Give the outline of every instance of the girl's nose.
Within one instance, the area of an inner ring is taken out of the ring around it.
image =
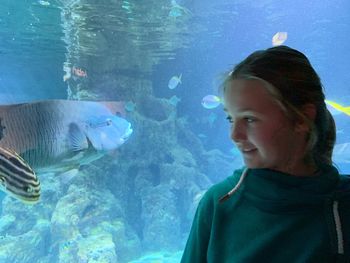
[[[246,134],[243,127],[237,123],[233,123],[231,129],[231,138],[234,142],[238,142],[242,141],[246,139]]]

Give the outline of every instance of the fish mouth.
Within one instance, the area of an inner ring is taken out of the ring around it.
[[[132,133],[133,133],[133,129],[131,129],[131,125],[130,124],[126,132],[122,138],[123,142],[124,141],[128,140]]]
[[[38,203],[40,199],[40,196],[36,197],[36,196],[31,198],[27,197],[26,198],[20,197],[16,197],[21,200],[21,202],[26,204],[31,205]]]

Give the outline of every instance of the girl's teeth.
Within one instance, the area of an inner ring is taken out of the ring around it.
[[[246,149],[248,150],[243,150],[244,152],[248,152],[253,150],[255,149]]]

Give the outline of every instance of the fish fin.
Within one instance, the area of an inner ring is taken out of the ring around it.
[[[341,105],[335,102],[329,100],[325,100],[326,103],[336,109],[340,111],[343,111],[344,107]]]
[[[88,148],[88,143],[87,139],[85,135],[76,123],[70,123],[69,125],[68,136],[68,140],[69,148],[73,151],[80,151],[84,150]]]
[[[61,184],[65,185],[71,182],[72,179],[76,177],[79,172],[79,166],[73,166],[59,174],[59,179],[61,183]]]
[[[179,79],[179,83],[182,84],[181,77],[182,79],[182,73],[181,73],[178,78]]]
[[[349,106],[345,107],[335,102],[327,100],[325,100],[326,104],[330,105],[331,106],[337,110],[342,112],[350,116],[350,108]]]
[[[344,109],[344,113],[350,116],[350,107],[345,107]]]

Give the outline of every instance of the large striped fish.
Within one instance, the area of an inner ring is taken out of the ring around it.
[[[115,149],[124,143],[132,133],[131,124],[123,118],[118,116],[123,115],[124,109],[124,104],[120,102],[105,102],[83,101],[61,100],[49,100],[36,102],[0,106],[0,147],[11,149],[16,152],[33,168],[36,173],[49,172],[63,172],[100,158],[107,152]]]
[[[15,152],[11,150],[0,147],[0,189],[9,194],[15,198],[25,203],[31,204],[35,203],[39,200],[40,196],[40,183],[37,176],[28,164]]]

